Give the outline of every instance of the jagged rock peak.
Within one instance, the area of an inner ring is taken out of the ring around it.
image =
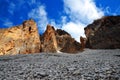
[[[1,30],[0,31],[0,55],[4,55],[11,54],[9,55],[18,54],[25,54],[32,53],[36,53],[40,52],[40,43],[41,45],[40,41],[37,27],[35,22],[33,21],[35,20],[26,20],[28,21],[24,21],[22,25],[18,26],[16,26],[9,28]]]
[[[42,47],[42,51],[45,52],[57,52],[57,44],[56,40],[55,31],[54,27],[49,24],[48,23],[46,30],[43,35],[41,39]]]
[[[41,35],[42,50],[44,52],[55,52],[59,51],[69,53],[75,53],[80,51],[81,46],[79,42],[75,41],[75,39],[71,37],[71,35],[65,31],[60,29],[55,30],[54,27],[48,24],[46,30],[42,36]]]
[[[59,36],[63,35],[67,35],[71,36],[69,33],[63,30],[59,29],[57,29],[56,32]]]

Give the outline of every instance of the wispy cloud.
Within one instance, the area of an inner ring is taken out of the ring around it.
[[[57,23],[56,23],[54,19],[50,19],[47,17],[47,13],[45,9],[45,6],[44,6],[40,4],[39,4],[37,8],[32,9],[30,13],[28,15],[29,18],[32,18],[36,20],[38,25],[38,28],[40,32],[44,32],[46,28],[46,26],[48,23],[56,27],[58,27],[65,30],[71,34],[77,41],[81,41],[79,40],[80,36],[84,36],[85,38],[84,31],[84,27],[88,24],[92,22],[92,21],[101,17],[105,14],[104,13],[101,9],[97,8],[94,2],[94,0],[74,0],[76,1],[70,0],[63,0],[64,4],[64,10],[63,10],[65,14],[66,15],[61,15],[61,20],[58,25]]]
[[[44,30],[45,32],[45,26],[48,24],[47,13],[45,10],[45,6],[41,5],[37,7],[38,8],[32,9],[32,10],[28,15],[29,18],[32,18],[36,20],[37,22],[39,31],[43,32]]]
[[[9,5],[8,10],[9,13],[13,15],[15,8],[15,4],[11,2]]]
[[[94,2],[94,0],[74,0],[76,1],[70,0],[63,0],[64,2],[64,4],[65,12],[71,16],[68,16],[72,19],[70,20],[76,21],[76,19],[85,23],[87,22],[87,23],[91,22],[95,19],[99,18],[105,14],[98,8],[96,6]]]
[[[55,28],[60,25],[56,24],[54,19],[50,19],[47,17],[47,13],[45,9],[45,6],[38,4],[40,5],[36,8],[31,10],[32,11],[28,13],[28,17],[31,18],[35,19],[37,23],[38,27],[40,33],[43,33],[45,31],[47,23],[48,24],[52,24],[50,25],[55,26]]]
[[[29,5],[31,5],[36,4],[36,0],[26,0]]]
[[[80,39],[80,35],[81,36],[85,37],[84,32],[84,26],[87,26],[81,23],[69,22],[68,22],[62,26],[62,29],[65,30],[70,33],[72,37],[74,37],[79,43]]]
[[[22,1],[24,0],[11,1],[8,0],[7,2],[9,3],[8,8],[8,12],[13,15],[13,13],[16,11],[18,11],[22,8],[20,7],[25,7],[29,5],[30,6],[36,5],[34,6],[36,6],[41,3],[37,2],[35,1],[37,0],[28,0]]]
[[[119,14],[120,16],[120,6],[115,10],[114,15],[115,15]]]
[[[9,27],[13,26],[13,22],[7,19],[8,20],[5,20],[3,24],[5,27]]]

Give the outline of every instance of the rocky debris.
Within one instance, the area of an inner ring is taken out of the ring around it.
[[[28,20],[24,22],[23,23],[23,24],[19,26],[15,26],[7,29],[1,29],[0,32],[0,55],[4,55],[11,54],[9,55],[20,54],[25,54],[32,53],[36,53],[40,52],[40,45],[41,45],[38,32],[36,24],[33,20]]]
[[[108,17],[104,17],[100,19],[96,20],[91,24],[86,27],[85,29],[85,33],[87,38],[86,47],[90,48],[99,49],[113,49],[120,48],[120,16],[106,16]]]
[[[76,53],[80,51],[81,46],[79,42],[78,42],[73,38],[72,38],[70,34],[63,30],[59,29],[57,29],[56,32],[56,38],[58,46],[58,50],[62,51],[60,52],[72,53]]]
[[[48,24],[47,27],[46,31],[44,33],[41,37],[42,51],[43,52],[54,52],[52,53],[57,52],[57,43],[55,34],[55,30],[54,27]]]
[[[86,49],[84,52],[76,54],[66,54],[62,53],[58,54],[48,54],[44,53],[36,54],[21,54],[13,56],[0,56],[0,80],[39,80],[120,80],[120,58],[113,55],[119,55],[120,53],[120,49],[108,50],[92,50]],[[7,58],[7,62],[6,60]]]

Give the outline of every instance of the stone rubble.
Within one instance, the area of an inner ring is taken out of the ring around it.
[[[117,55],[120,55],[120,49],[108,50],[94,50],[86,49],[85,51],[77,54],[67,54],[63,53],[55,54],[50,53],[50,54],[43,53],[37,54],[20,54],[13,56],[0,56],[0,80],[120,80],[120,57]]]

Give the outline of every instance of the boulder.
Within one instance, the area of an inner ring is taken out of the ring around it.
[[[36,24],[33,20],[26,20],[28,21],[23,22],[23,24],[19,26],[15,26],[10,28],[4,29],[0,29],[0,55],[4,55],[11,54],[9,55],[20,54],[25,54],[32,53],[36,53],[40,52],[40,45],[41,45],[39,37],[38,30]]]
[[[120,16],[106,16],[108,17],[104,17],[100,19],[96,20],[91,24],[86,27],[85,30],[85,34],[87,38],[86,47],[96,49],[113,49],[120,48]]]

